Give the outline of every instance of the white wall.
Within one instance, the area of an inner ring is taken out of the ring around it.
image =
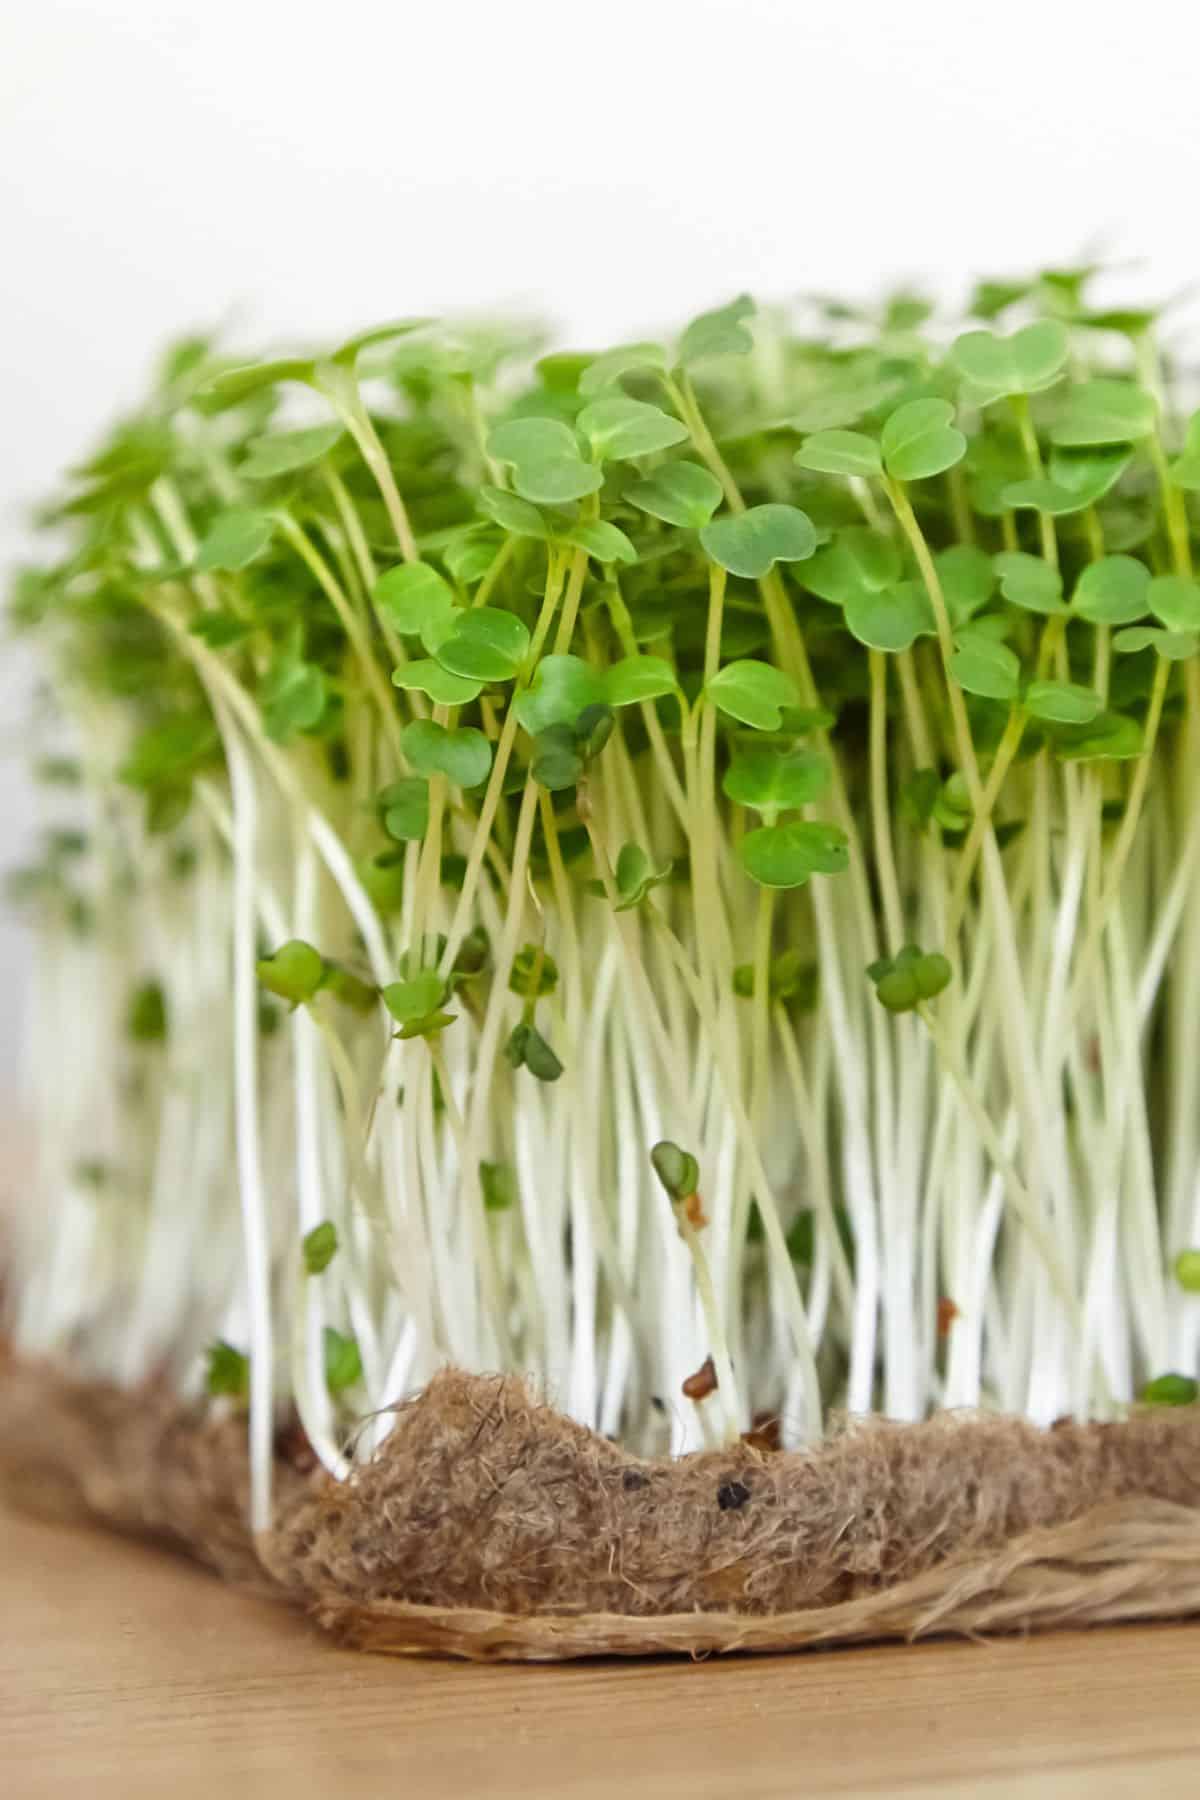
[[[250,0],[12,0],[0,19],[0,556],[11,560],[22,543],[21,511],[109,414],[137,395],[140,373],[165,335],[227,317],[246,338],[338,330],[399,312],[524,301],[564,321],[578,340],[617,336],[748,288],[775,297],[805,285],[869,290],[888,276],[919,275],[954,289],[969,275],[1070,259],[1098,237],[1123,255],[1149,259],[1148,291],[1167,292],[1197,275],[1197,16],[1188,5],[948,0],[819,5],[812,0],[436,0],[342,0],[322,6]],[[12,928],[0,924],[0,1069],[11,1058],[21,946]],[[27,810],[18,770],[8,758],[0,767],[0,864],[16,856]],[[6,647],[0,665],[0,752],[18,744],[23,673]]]

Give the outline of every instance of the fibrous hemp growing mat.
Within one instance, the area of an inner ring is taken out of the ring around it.
[[[301,1607],[345,1644],[386,1653],[434,1652],[476,1659],[551,1660],[595,1655],[775,1650],[826,1643],[1184,1616],[1200,1609],[1200,1413],[1151,1411],[1114,1424],[1061,1423],[1045,1431],[1007,1417],[939,1415],[922,1424],[849,1423],[812,1451],[717,1450],[670,1461],[635,1458],[539,1401],[520,1379],[444,1372],[398,1409],[395,1427],[375,1456],[343,1484],[308,1469],[287,1433],[279,1439],[275,1528],[256,1545],[248,1530],[245,1437],[239,1420],[215,1421],[152,1388],[132,1394],[37,1367],[9,1365],[0,1388],[0,1472],[10,1496],[45,1513],[83,1515],[188,1553],[230,1580]]]

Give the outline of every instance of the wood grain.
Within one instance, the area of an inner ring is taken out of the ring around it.
[[[1200,1794],[1200,1627],[1129,1627],[979,1645],[953,1642],[746,1660],[505,1668],[374,1658],[334,1649],[289,1611],[231,1592],[197,1569],[98,1532],[49,1526],[10,1514],[0,1517],[0,1792],[9,1800],[85,1795],[88,1800],[298,1800],[307,1795],[484,1796],[498,1800],[608,1800],[625,1792],[690,1800],[867,1795],[1167,1800]]]

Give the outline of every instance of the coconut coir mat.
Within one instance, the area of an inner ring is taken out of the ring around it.
[[[85,1516],[183,1550],[228,1578],[300,1605],[343,1642],[373,1651],[537,1660],[650,1652],[769,1651],[825,1643],[1185,1615],[1200,1612],[1200,1408],[1147,1412],[1110,1425],[1063,1422],[1046,1431],[1009,1418],[942,1415],[920,1424],[854,1423],[808,1452],[779,1453],[748,1446],[667,1461],[635,1458],[539,1402],[520,1379],[445,1372],[397,1410],[395,1427],[373,1459],[344,1484],[305,1467],[304,1444],[285,1432],[278,1447],[276,1527],[256,1545],[245,1524],[248,1477],[242,1424],[213,1420],[153,1387],[133,1393],[10,1362],[0,1373],[0,1479],[18,1503],[60,1516]]]

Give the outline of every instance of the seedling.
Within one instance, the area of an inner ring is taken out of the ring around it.
[[[19,1350],[73,1356],[130,1386],[152,1369],[249,1410],[254,1525],[268,1523],[274,1412],[292,1401],[318,1457],[339,1477],[380,1441],[395,1402],[444,1363],[532,1371],[579,1420],[642,1449],[734,1441],[768,1413],[791,1444],[816,1439],[830,1409],[914,1419],[941,1405],[1110,1418],[1132,1403],[1194,1403],[1200,1330],[1200,591],[1193,570],[1200,441],[1158,356],[1154,315],[1095,308],[1081,272],[983,286],[957,322],[907,294],[879,311],[806,306],[790,321],[739,296],[663,340],[529,362],[524,333],[403,321],[324,351],[239,367],[198,346],[47,509],[62,544],[16,585],[13,622],[44,645],[62,715],[31,747],[59,827],[16,886],[34,907],[44,966],[34,1068],[45,1117],[43,1178],[6,1292]]]

